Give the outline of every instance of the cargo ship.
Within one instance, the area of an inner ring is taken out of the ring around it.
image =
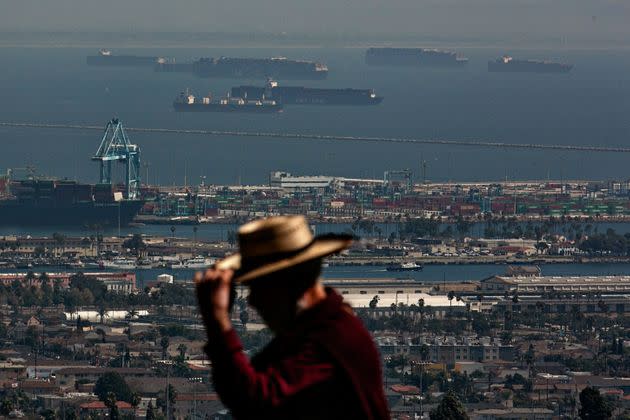
[[[257,113],[276,113],[282,111],[283,105],[273,100],[269,100],[264,97],[257,99],[252,99],[229,96],[219,99],[218,103],[213,101],[211,93],[199,100],[187,91],[181,93],[173,102],[174,110],[180,112],[234,112]]]
[[[542,73],[567,73],[571,71],[573,67],[573,65],[542,60],[525,60],[515,59],[510,56],[504,56],[492,61],[488,61],[488,72],[519,72]]]
[[[90,56],[87,57],[87,64],[93,66],[155,66],[158,61],[162,57],[154,56],[117,55],[113,55],[110,50],[105,49],[101,49],[98,55]]]
[[[366,64],[376,66],[407,66],[430,67],[442,67],[463,68],[468,62],[468,58],[462,56],[455,52],[437,49],[421,48],[398,48],[380,47],[378,48],[370,48],[366,51],[365,60]]]
[[[311,80],[326,79],[328,72],[328,68],[324,64],[310,61],[296,60],[288,59],[284,57],[266,58],[261,59],[257,58],[243,58],[222,57],[218,58],[202,58],[194,62],[192,66],[194,74],[200,77],[207,78],[213,77],[234,78],[266,78],[270,77],[276,79],[296,79]]]
[[[115,192],[111,184],[82,184],[72,181],[33,179],[14,181],[7,178],[3,178],[0,202],[0,225],[9,226],[92,226],[97,225],[104,227],[124,226],[130,223],[144,204],[144,200],[136,199],[130,200],[122,198],[122,193]]]
[[[301,105],[375,105],[381,103],[383,98],[376,95],[373,89],[328,89],[310,88],[299,86],[279,86],[277,82],[269,79],[265,87],[244,85],[231,88],[231,96],[251,99],[252,98],[261,99],[263,98],[272,99],[284,105],[292,104]]]

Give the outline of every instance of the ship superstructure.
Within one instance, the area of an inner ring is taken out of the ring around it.
[[[264,95],[260,98],[255,98],[251,99],[247,97],[233,96],[229,94],[225,97],[220,98],[218,101],[213,101],[212,93],[199,99],[192,94],[188,90],[179,94],[174,100],[173,105],[175,111],[182,112],[234,112],[257,113],[274,113],[281,112],[283,108],[282,104],[272,99],[266,99]]]
[[[235,97],[252,98],[265,98],[275,100],[285,105],[293,104],[300,105],[375,105],[381,103],[383,98],[376,95],[373,89],[331,89],[311,88],[299,86],[280,86],[277,81],[269,79],[265,87],[259,86],[243,85],[231,88],[231,96]]]
[[[328,74],[328,67],[324,64],[311,61],[286,59],[286,57],[262,58],[245,58],[222,57],[218,58],[202,58],[192,63],[193,71],[197,76],[206,78],[213,77],[236,78],[265,78],[270,77],[276,79],[325,79]]]

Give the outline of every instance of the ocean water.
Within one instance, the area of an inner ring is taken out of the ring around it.
[[[353,278],[376,279],[411,279],[424,283],[433,283],[461,281],[478,281],[491,276],[504,274],[507,266],[503,264],[472,264],[468,265],[426,265],[422,271],[416,272],[395,273],[386,271],[385,267],[365,266],[341,267],[325,267],[322,272],[323,279],[344,279]],[[619,275],[630,275],[630,264],[619,263],[605,264],[542,264],[541,268],[543,275],[552,276],[563,276],[580,275],[584,276]],[[144,269],[135,271],[137,278],[137,286],[143,288],[147,282],[155,281],[160,274],[171,274],[176,281],[190,281],[193,277],[196,270],[182,269]],[[60,267],[39,267],[31,270],[19,269],[0,269],[0,273],[7,273],[32,271],[38,274],[45,272],[71,272],[76,270]]]
[[[182,59],[222,55],[259,57],[282,56],[323,61],[331,68],[327,81],[288,81],[283,84],[323,87],[373,88],[386,99],[380,106],[369,107],[288,107],[280,115],[264,115],[197,113],[175,113],[170,106],[173,99],[183,89],[222,96],[231,86],[248,83],[263,84],[264,80],[199,79],[189,74],[155,73],[149,68],[98,68],[85,65],[85,56],[96,53],[95,48],[0,48],[0,121],[93,124],[103,124],[117,115],[127,126],[318,133],[344,135],[485,140],[524,143],[630,146],[630,52],[628,50],[509,50],[515,57],[556,59],[576,65],[571,74],[488,74],[485,63],[507,52],[503,48],[456,48],[471,60],[464,70],[370,67],[363,63],[364,48],[156,48],[114,49],[119,54],[165,55]],[[357,177],[382,177],[384,170],[410,168],[418,173],[421,159],[428,161],[428,179],[439,181],[526,179],[627,179],[630,155],[489,149],[479,148],[345,142],[326,142],[132,133],[130,138],[142,147],[142,160],[148,164],[148,182],[166,184],[198,183],[203,175],[209,184],[265,183],[271,170],[285,170],[298,174],[326,174]],[[0,127],[0,170],[35,165],[41,174],[95,182],[99,168],[89,159],[100,143],[99,132],[6,128]]]

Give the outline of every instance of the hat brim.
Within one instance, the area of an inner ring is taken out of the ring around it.
[[[348,248],[352,244],[352,239],[326,238],[315,238],[310,246],[309,246],[301,252],[288,258],[281,259],[267,264],[262,265],[242,273],[238,273],[241,266],[241,254],[237,253],[229,256],[219,261],[215,265],[216,269],[225,270],[231,269],[236,272],[233,281],[240,283],[247,282],[256,278],[276,272],[299,264],[307,261],[328,256]]]

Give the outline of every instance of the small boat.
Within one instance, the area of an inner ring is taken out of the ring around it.
[[[137,266],[138,269],[152,269],[154,266],[153,262],[150,260],[144,259],[142,259],[138,261]]]
[[[103,264],[104,268],[108,269],[127,270],[135,270],[137,267],[137,263],[135,260],[122,258],[118,258],[111,261],[105,261]]]
[[[414,262],[404,262],[406,263],[402,263],[390,265],[386,267],[386,270],[389,271],[399,272],[404,271],[421,271],[423,270],[423,266],[418,264]]]
[[[214,260],[209,258],[201,257],[197,257],[190,259],[183,262],[183,268],[190,269],[199,269],[206,268],[210,266],[214,263]]]

